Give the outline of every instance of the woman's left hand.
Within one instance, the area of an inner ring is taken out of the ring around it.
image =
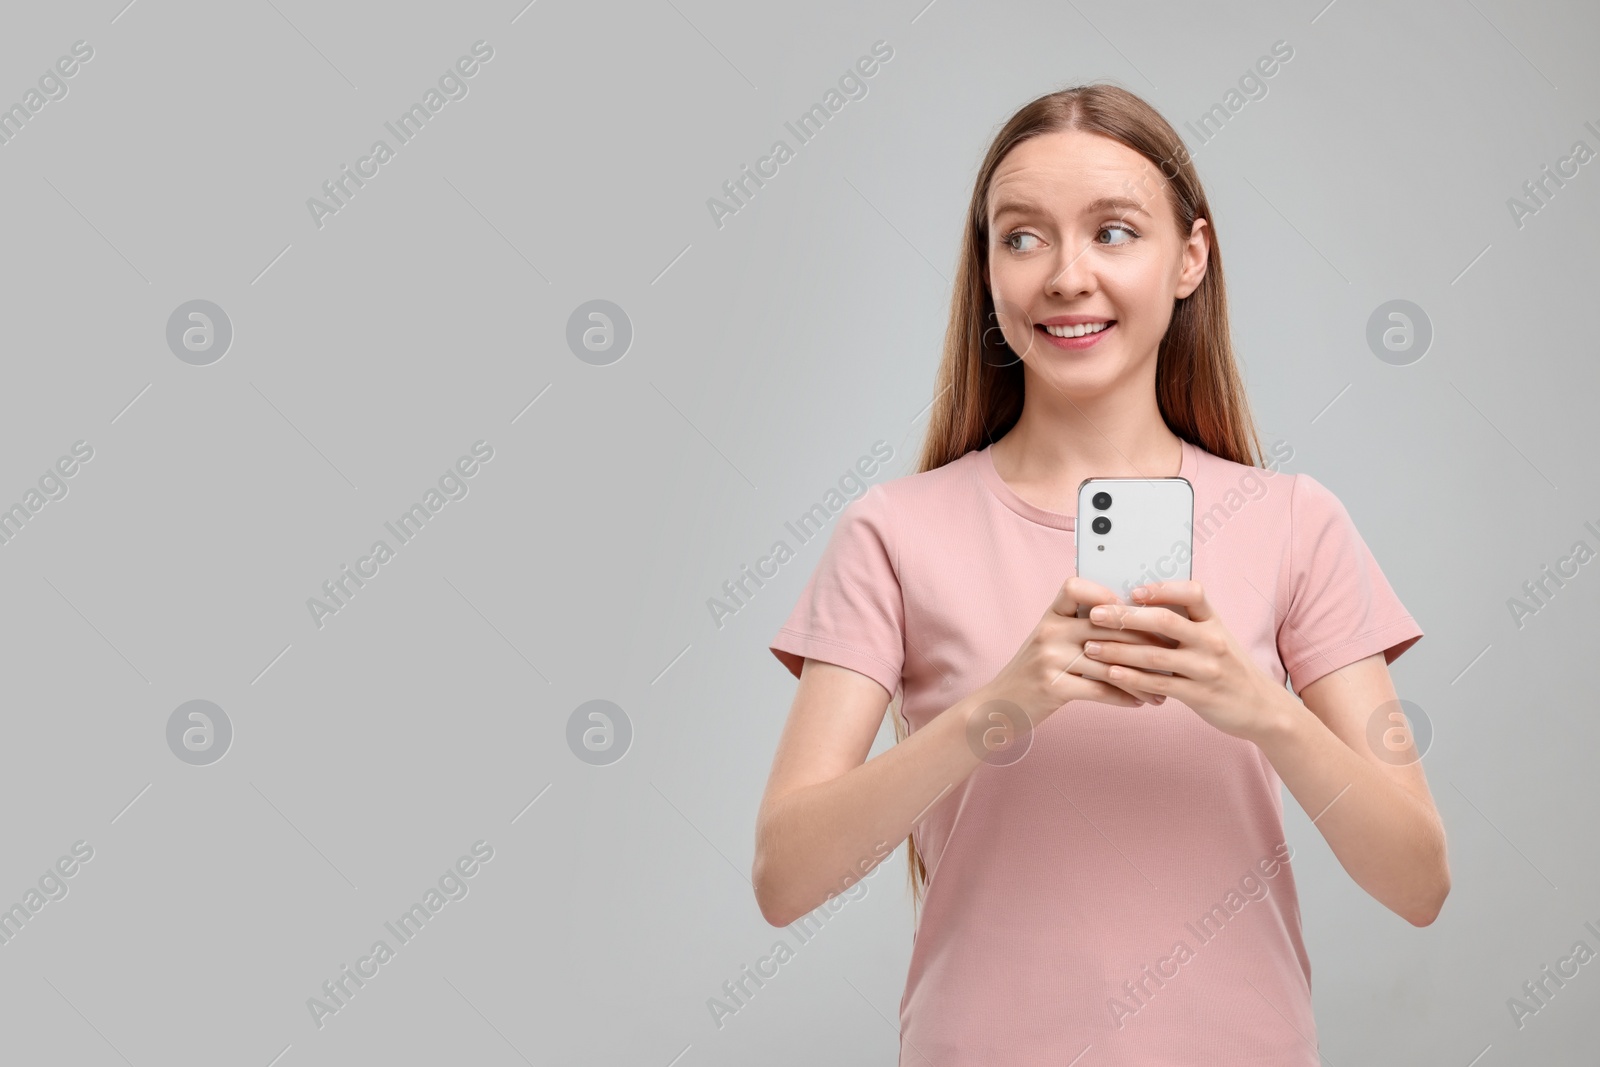
[[[1173,648],[1116,641],[1091,642],[1086,645],[1082,676],[1108,682],[1126,690],[1155,697],[1169,696],[1187,705],[1214,727],[1230,735],[1251,741],[1273,728],[1281,711],[1283,690],[1249,657],[1214,611],[1197,580],[1154,582],[1130,591],[1135,605],[1099,605],[1091,611],[1090,620],[1105,628],[1138,630],[1165,638]],[[1187,609],[1188,618],[1157,604],[1177,604]],[[1171,676],[1162,675],[1154,671],[1171,671]]]

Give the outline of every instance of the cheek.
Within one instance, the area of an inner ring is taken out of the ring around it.
[[[997,304],[1013,301],[1020,295],[1024,285],[1024,279],[1020,277],[1015,263],[991,262],[988,269],[990,294]]]
[[[1027,279],[1014,269],[1010,271],[991,271],[990,297],[994,307],[994,317],[986,325],[989,329],[1003,332],[1007,340],[1014,345],[1024,345],[1028,343],[1031,324],[1027,315],[1028,300],[1030,292]]]
[[[1125,264],[1129,269],[1105,280],[1105,286],[1114,303],[1129,319],[1130,332],[1164,331],[1166,319],[1170,316],[1173,282],[1158,265],[1141,264]]]

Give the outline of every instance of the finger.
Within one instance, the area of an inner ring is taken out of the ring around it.
[[[1071,672],[1093,683],[1100,683],[1131,694],[1146,703],[1157,704],[1164,702],[1166,694],[1142,688],[1139,679],[1151,679],[1164,677],[1124,667],[1115,668],[1123,673],[1121,677],[1112,677],[1113,666],[1083,657]],[[1150,685],[1158,685],[1162,683],[1151,681]]]
[[[1112,591],[1104,586],[1079,576],[1072,576],[1065,580],[1049,610],[1066,617],[1076,617],[1080,605],[1114,604],[1119,600]]]
[[[1188,618],[1197,622],[1212,618],[1214,613],[1199,581],[1191,580],[1153,582],[1136,588],[1130,592],[1130,599],[1138,604],[1170,604],[1184,608]]]
[[[1118,597],[1112,590],[1105,586],[1086,578],[1076,575],[1067,579],[1064,586],[1071,597],[1074,606],[1119,603]]]
[[[1104,695],[1129,697],[1134,705],[1150,702],[1161,702],[1152,695],[1141,694],[1117,685],[1106,680],[1107,667],[1088,658],[1080,651],[1073,661],[1062,669],[1062,673],[1070,673],[1088,683],[1091,688]],[[1127,703],[1129,701],[1117,700],[1108,702]]]
[[[1130,696],[1141,706],[1150,705],[1159,706],[1167,699],[1166,695],[1148,692],[1129,687],[1130,683],[1125,679],[1116,682],[1108,681],[1104,683],[1114,692],[1123,693]]]
[[[1085,679],[1089,684],[1091,695],[1086,699],[1092,699],[1104,703],[1129,707],[1137,707],[1145,705],[1145,700],[1114,685],[1089,679]]]
[[[1185,643],[1192,638],[1195,620],[1188,619],[1162,606],[1097,605],[1089,613],[1090,621],[1104,627],[1114,629],[1130,629],[1160,635],[1176,643]]]
[[[1100,624],[1091,623],[1089,627],[1078,636],[1081,641],[1116,641],[1129,644],[1139,644],[1170,648],[1176,646],[1174,641],[1161,635],[1140,630],[1128,629],[1116,629]]]
[[[1163,690],[1170,688],[1174,682],[1188,682],[1180,676],[1172,676],[1146,672],[1133,667],[1119,666],[1107,666],[1107,682],[1131,692],[1152,703],[1158,703],[1167,695]]]
[[[1142,644],[1132,644],[1119,640],[1085,642],[1084,655],[1095,662],[1131,667],[1141,671],[1165,671],[1187,678],[1192,676],[1196,658],[1189,651]]]

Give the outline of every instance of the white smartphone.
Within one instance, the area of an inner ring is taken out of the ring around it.
[[[1077,575],[1109,588],[1125,604],[1131,603],[1131,589],[1151,581],[1187,580],[1191,575],[1194,492],[1189,480],[1175,476],[1158,478],[1089,478],[1080,484],[1074,533]],[[1168,608],[1187,618],[1187,609],[1179,605],[1163,604]],[[1090,608],[1080,604],[1077,616],[1087,618]]]

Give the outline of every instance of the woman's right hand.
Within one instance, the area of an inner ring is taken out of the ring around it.
[[[1081,676],[1074,669],[1086,661],[1082,647],[1089,640],[1106,640],[1133,643],[1158,643],[1153,640],[1142,640],[1138,631],[1108,628],[1076,616],[1079,605],[1118,604],[1118,598],[1106,587],[1075,575],[1067,579],[1041,619],[1009,662],[984,689],[988,699],[1009,701],[1024,710],[1034,728],[1070,700],[1088,700],[1128,707],[1164,703],[1165,696],[1136,695],[1109,683]]]

